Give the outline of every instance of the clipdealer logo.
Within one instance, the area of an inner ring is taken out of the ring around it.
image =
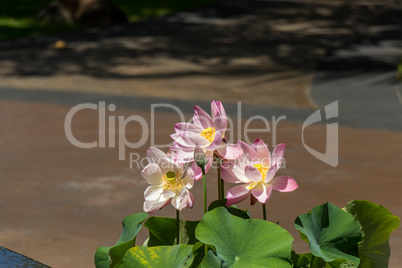
[[[317,110],[304,121],[302,128],[302,142],[306,150],[312,155],[318,159],[329,165],[334,167],[338,166],[339,158],[338,150],[339,146],[339,142],[338,138],[339,132],[338,128],[339,126],[338,122],[330,123],[326,123],[326,143],[325,147],[326,149],[325,153],[318,152],[310,147],[305,143],[304,134],[304,130],[306,127],[315,123],[321,122],[324,120],[321,115],[321,110]],[[338,101],[329,104],[324,107],[325,120],[334,118],[338,118]]]
[[[157,108],[171,109],[180,116],[180,122],[186,122],[185,117],[183,112],[176,106],[164,103],[152,104],[150,113],[151,117],[149,122],[144,118],[138,115],[133,115],[126,117],[106,114],[116,110],[116,105],[110,104],[106,106],[105,102],[101,101],[97,104],[91,103],[85,103],[79,104],[70,109],[66,116],[64,124],[64,128],[66,136],[70,143],[76,147],[85,149],[94,148],[118,148],[118,160],[126,160],[126,148],[136,149],[146,145],[150,138],[150,145],[161,148],[167,148],[172,144],[155,144],[155,114]],[[323,110],[326,118],[321,117],[321,109],[316,111],[307,118],[303,123],[301,133],[302,144],[309,153],[321,161],[335,168],[338,164],[338,122],[326,124],[326,152],[322,153],[313,149],[305,143],[305,138],[304,131],[306,127],[329,119],[338,118],[338,100],[325,106]],[[230,135],[228,142],[235,143],[239,139],[251,144],[252,142],[249,138],[249,133],[264,132],[270,132],[272,137],[271,144],[276,145],[276,137],[277,127],[280,121],[286,119],[285,115],[277,117],[272,116],[270,120],[260,115],[256,115],[249,118],[242,125],[242,116],[241,103],[239,102],[237,108],[237,133],[235,133],[234,126],[234,122],[228,117],[228,124],[227,133],[238,135],[236,140],[232,140],[234,135]],[[72,122],[77,112],[86,109],[98,111],[98,141],[84,142],[80,141],[74,136],[72,128]],[[129,123],[137,123],[141,129],[141,134],[139,139],[135,142],[128,141],[126,135],[126,128]],[[250,125],[254,120],[262,121],[266,127],[262,129],[251,129]],[[135,153],[130,153],[130,164],[135,161],[138,163],[140,156]]]

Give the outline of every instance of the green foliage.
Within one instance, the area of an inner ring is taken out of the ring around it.
[[[149,231],[149,240],[147,246],[151,247],[155,246],[168,245],[172,245],[177,244],[177,240],[176,219],[163,217],[151,217],[143,224]],[[188,221],[180,220],[180,244],[194,244],[198,241],[195,237],[195,229],[199,221]]]
[[[169,246],[148,247],[138,246],[134,247],[127,251],[123,258],[121,265],[118,267],[125,268],[165,268],[170,267],[181,268],[185,268],[190,266],[193,260],[192,247],[191,245],[187,245],[179,244],[181,245]]]
[[[147,19],[151,17],[157,17],[166,15],[170,13],[179,11],[186,10],[216,2],[219,2],[216,0],[192,0],[194,1],[176,0],[167,1],[159,0],[155,1],[143,0],[131,1],[133,0],[111,0],[111,2],[122,9],[128,16],[130,21],[134,21]]]
[[[222,267],[256,267],[260,266],[271,267],[291,267],[291,262],[290,257],[293,238],[287,231],[276,224],[261,220],[255,219],[243,219],[232,215],[224,207],[219,207],[207,213],[206,213],[196,228],[196,237],[202,242],[206,244],[213,245],[216,249],[217,255],[222,262]]]
[[[34,0],[36,1],[28,0],[14,0],[12,1],[0,1],[0,17],[5,17],[7,16],[15,18],[19,18],[32,17],[36,15],[42,7],[51,2],[53,0]]]
[[[198,242],[193,245],[193,253],[194,257],[193,262],[191,267],[199,267],[205,256],[205,250],[206,252],[205,246],[207,246],[203,244],[203,243],[198,241]]]
[[[301,215],[295,220],[295,228],[305,235],[308,239],[310,246],[310,250],[313,255],[321,258],[328,262],[334,261],[336,259],[341,258],[352,262],[357,266],[360,262],[357,243],[362,240],[359,226],[356,223],[351,215],[331,203],[328,202],[318,206],[306,214]]]
[[[35,18],[37,13],[45,6],[53,0],[14,0],[12,1],[0,1],[0,40],[17,38],[27,36],[33,36],[44,33],[51,34],[51,33],[64,32],[79,29],[77,26],[62,24],[47,23],[40,21]]]
[[[400,219],[392,214],[389,210],[380,205],[375,204],[368,201],[356,200],[348,203],[344,209],[353,216],[359,226],[360,226],[363,237],[358,246],[359,255],[361,260],[360,267],[366,267],[379,268],[388,267],[388,262],[390,254],[389,240],[390,234],[400,226]]]
[[[291,256],[291,257],[294,267],[299,268],[300,268],[310,267],[311,260],[313,255],[311,253],[299,254],[295,254],[297,253],[293,250],[292,249]]]
[[[222,264],[222,263],[218,256],[216,256],[212,250],[209,250],[207,254],[203,260],[201,264],[201,268],[220,268]]]
[[[310,253],[300,254],[296,254],[292,249],[292,260],[295,268],[324,268],[322,267],[329,268],[349,268],[356,267],[353,263],[340,258],[332,261],[328,263],[323,260],[322,258],[314,256],[314,255]]]
[[[95,263],[96,267],[101,268],[118,267],[118,266],[127,250],[135,246],[136,236],[140,230],[143,222],[148,216],[148,214],[144,212],[134,214],[126,217],[123,221],[123,230],[121,235],[119,239],[116,244],[112,247],[99,247],[95,254]]]
[[[53,0],[0,0],[0,40],[5,39],[10,39],[28,36],[33,36],[43,34],[49,34],[70,31],[80,29],[80,27],[72,25],[48,23],[39,21],[35,18],[37,13],[47,4]],[[152,18],[166,15],[170,13],[186,10],[198,7],[219,1],[220,0],[194,0],[190,1],[180,0],[170,0],[172,1],[156,0],[151,1],[145,0],[109,0],[124,11],[128,17],[130,22]]]
[[[222,207],[226,209],[229,213],[235,216],[237,216],[244,219],[250,219],[250,215],[248,210],[243,210],[239,209],[234,205],[226,207],[227,198],[222,200],[217,200],[211,203],[208,208],[208,211],[210,211],[218,207]]]
[[[293,238],[288,232],[276,224],[258,219],[249,219],[248,211],[241,210],[235,207],[225,207],[226,200],[212,202],[209,208],[209,212],[205,214],[201,221],[180,221],[179,229],[180,233],[180,245],[176,240],[177,231],[176,218],[151,217],[143,224],[149,231],[149,237],[143,246],[135,246],[135,238],[147,216],[145,212],[128,216],[123,221],[123,230],[120,238],[114,247],[99,247],[95,255],[95,263],[97,268],[150,267],[185,267],[202,268],[235,267],[277,267],[314,268],[346,268],[367,267],[380,268],[387,267],[390,254],[389,241],[390,234],[399,227],[399,219],[382,206],[366,201],[351,201],[342,209],[330,203],[325,203],[314,208],[306,214],[300,215],[295,222],[296,229],[300,231],[301,238],[310,244],[311,253],[299,254],[291,250]]]

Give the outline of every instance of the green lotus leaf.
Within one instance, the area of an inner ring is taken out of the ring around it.
[[[350,261],[357,267],[360,261],[358,251],[358,244],[361,240],[360,228],[351,215],[331,203],[328,202],[318,206],[306,214],[301,215],[296,218],[295,225],[296,229],[300,231],[304,236],[308,238],[311,253],[315,256],[321,258],[326,262],[331,262],[340,258]]]
[[[310,253],[300,254],[296,254],[292,249],[292,259],[294,266],[294,268],[349,268],[356,267],[353,263],[340,258],[341,259],[335,259],[335,260],[328,263],[323,260],[322,258],[314,256],[314,255]]]
[[[122,233],[119,239],[115,245],[111,247],[99,247],[95,254],[95,266],[98,268],[105,268],[114,267],[118,266],[126,251],[135,245],[136,236],[140,230],[143,222],[148,216],[148,214],[144,212],[133,214],[124,218],[123,222],[123,228]]]
[[[196,229],[196,238],[204,243],[215,247],[217,255],[222,262],[222,267],[292,267],[290,256],[293,239],[291,235],[284,229],[276,224],[262,220],[256,219],[245,219],[232,215],[223,207],[218,207],[205,214]]]
[[[198,242],[193,245],[193,253],[194,257],[192,265],[192,267],[199,267],[205,256],[205,245],[201,242],[198,241]]]
[[[358,249],[361,261],[360,266],[365,267],[379,268],[388,267],[388,263],[390,255],[389,238],[392,232],[398,228],[400,224],[400,219],[384,207],[368,201],[358,200],[354,200],[347,204],[344,209],[353,216],[360,228],[363,236],[361,241],[358,246]]]
[[[122,260],[120,267],[123,268],[165,268],[169,267],[180,268],[186,268],[191,266],[193,260],[192,247],[193,246],[180,244],[173,246],[167,246],[147,247],[139,246],[133,247],[127,251]]]
[[[212,250],[209,250],[207,254],[204,258],[201,264],[201,268],[221,268],[221,264],[222,264],[221,260],[214,254]]]
[[[338,258],[340,259],[336,259],[333,261],[325,264],[325,268],[355,268],[358,266],[355,266],[353,262],[345,260],[346,259]],[[318,268],[320,268],[319,266]]]
[[[218,207],[223,207],[228,210],[228,212],[232,214],[233,215],[240,217],[244,219],[250,219],[250,215],[248,210],[237,209],[236,205],[226,206],[227,200],[228,199],[225,199],[221,200],[216,200],[211,203],[208,208],[208,211],[210,211]]]
[[[291,258],[293,262],[294,268],[303,268],[310,267],[311,260],[313,255],[310,253],[300,254],[296,254],[292,249]]]
[[[149,240],[147,245],[150,247],[155,246],[168,245],[172,245],[177,244],[177,220],[173,218],[161,217],[151,217],[143,224],[149,231]],[[194,244],[198,241],[195,237],[195,230],[197,225],[200,221],[188,221],[180,220],[179,230],[180,234],[180,244]]]

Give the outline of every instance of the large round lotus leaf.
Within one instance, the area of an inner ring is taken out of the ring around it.
[[[353,216],[361,228],[361,231],[363,235],[362,241],[359,243],[358,248],[361,261],[361,267],[366,267],[379,268],[388,267],[388,263],[390,254],[389,239],[391,233],[399,227],[400,223],[400,219],[382,206],[368,201],[356,200],[348,203],[344,209]]]
[[[255,219],[243,219],[232,215],[224,207],[219,207],[205,214],[196,229],[196,238],[205,244],[212,245],[216,248],[216,254],[222,262],[222,267],[292,267],[290,257],[293,238],[287,231],[276,224],[261,220]]]
[[[192,263],[193,258],[192,249],[192,245],[186,245],[180,244],[173,246],[166,246],[148,247],[138,246],[134,247],[127,251],[122,260],[120,267],[123,268],[166,268],[170,267],[179,268],[185,268],[189,267]]]
[[[303,235],[307,237],[310,245],[310,250],[312,254],[323,259],[327,262],[340,258],[350,261],[357,267],[360,261],[358,251],[358,244],[361,240],[360,228],[354,220],[352,216],[333,204],[328,202],[318,206],[306,214],[301,215],[296,218],[295,225],[296,229],[300,231]]]

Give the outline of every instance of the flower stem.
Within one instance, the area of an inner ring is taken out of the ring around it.
[[[224,181],[221,177],[220,179],[221,187],[220,186],[222,201],[225,197],[224,190]]]
[[[201,167],[203,176],[203,182],[204,198],[204,215],[207,211],[207,190],[206,179],[205,168],[203,167]]]
[[[177,244],[180,244],[180,211],[178,210],[176,210],[176,228],[177,240]]]
[[[262,204],[263,215],[263,219],[266,220],[267,220],[266,215],[266,205],[265,204],[266,203]]]
[[[221,180],[221,171],[220,160],[217,156],[216,158],[218,166],[217,172],[218,174],[217,183],[218,181],[218,200],[222,200],[223,198],[221,188],[222,187]]]
[[[314,266],[315,262],[315,257],[316,256],[312,255],[310,266],[312,267],[316,267]]]

